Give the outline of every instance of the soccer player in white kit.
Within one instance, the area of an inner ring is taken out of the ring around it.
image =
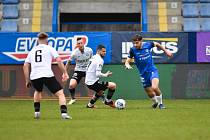
[[[93,90],[96,92],[89,102],[86,107],[89,108],[94,108],[94,104],[100,97],[104,95],[104,92],[107,88],[108,90],[107,96],[105,100],[105,105],[109,105],[111,107],[115,107],[114,103],[111,99],[114,93],[116,88],[116,84],[113,82],[109,82],[99,81],[100,77],[108,77],[112,75],[112,72],[108,71],[105,73],[101,73],[104,62],[103,58],[104,58],[106,54],[106,50],[105,46],[101,45],[98,45],[97,50],[97,52],[90,61],[89,65],[87,67],[85,82],[89,89]]]
[[[73,75],[72,76],[70,80],[69,86],[69,90],[71,98],[71,99],[68,104],[70,105],[75,103],[76,102],[75,93],[75,89],[79,83],[82,78],[85,77],[86,73],[86,68],[89,63],[90,58],[92,57],[93,53],[92,49],[88,47],[85,47],[82,38],[77,38],[77,47],[72,53],[69,60],[67,61],[66,66],[67,72],[70,65],[72,60],[73,61],[74,60],[76,64]]]
[[[66,81],[69,77],[64,65],[56,50],[52,47],[48,45],[47,46],[48,40],[48,34],[42,32],[38,34],[38,43],[39,45],[34,47],[29,53],[26,59],[23,67],[25,79],[26,81],[26,86],[27,88],[31,87],[31,84],[33,86],[35,90],[34,95],[34,107],[35,111],[34,118],[39,120],[40,116],[40,106],[41,94],[43,89],[43,85],[44,85],[54,94],[59,97],[59,102],[61,114],[62,119],[71,119],[71,118],[67,113],[66,99],[64,94],[63,89],[59,83],[56,79],[52,71],[51,67],[52,59],[54,58],[58,64],[58,66],[62,72],[63,73],[62,78],[63,81]]]

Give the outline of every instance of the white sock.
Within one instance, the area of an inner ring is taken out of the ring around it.
[[[89,107],[93,107],[94,105],[95,104],[91,104],[89,101],[88,105]]]
[[[156,96],[157,98],[157,100],[159,104],[163,104],[162,101],[162,94],[159,95],[161,96]]]
[[[158,102],[157,97],[157,96],[155,96],[150,99],[155,103],[157,103]]]
[[[105,101],[107,102],[111,102],[113,100],[111,99],[107,99],[106,97]]]

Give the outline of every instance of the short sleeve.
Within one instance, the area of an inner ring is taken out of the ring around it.
[[[133,58],[134,56],[134,52],[132,48],[131,47],[128,55],[128,58]]]
[[[93,55],[93,51],[90,47],[90,57],[91,59]]]
[[[74,60],[75,58],[76,51],[75,50],[73,51],[72,52],[70,56],[70,60]]]
[[[154,42],[150,42],[151,48],[155,47],[155,43]]]
[[[30,57],[31,53],[29,52],[25,60],[26,63],[31,63],[31,61]]]
[[[57,51],[52,47],[50,45],[51,56],[52,54],[53,58],[57,58],[59,55]]]
[[[100,71],[101,73],[103,65],[102,63],[98,63],[96,67],[96,71]]]

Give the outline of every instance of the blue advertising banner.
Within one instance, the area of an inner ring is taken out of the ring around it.
[[[85,42],[85,46],[91,47],[93,50],[94,54],[96,53],[96,49],[99,44],[103,44],[106,48],[107,52],[105,59],[104,57],[105,63],[110,63],[111,61],[111,50],[112,52],[111,43],[111,33],[107,32],[63,32],[61,33],[49,33],[48,44],[55,48],[59,53],[59,54],[63,61],[65,61],[69,58],[70,54],[75,47],[76,45],[76,39],[79,37],[83,38]],[[26,58],[28,53],[33,47],[37,45],[37,33],[0,33],[0,41],[1,39],[0,48],[0,64],[23,64],[25,59]]]
[[[154,61],[156,63],[187,63],[188,61],[188,33],[158,33],[154,32],[150,33],[142,32],[144,33],[136,32],[114,32],[112,35],[112,59],[111,63],[120,63],[124,62],[128,55],[130,48],[133,47],[132,38],[137,33],[142,35],[143,37],[143,42],[153,41],[159,43],[172,53],[173,53],[173,57],[169,59],[164,53],[164,52],[156,47],[152,48]]]

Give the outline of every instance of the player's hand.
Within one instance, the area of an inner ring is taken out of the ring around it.
[[[106,75],[108,77],[112,75],[112,72],[108,71],[107,70]]]
[[[166,50],[165,54],[166,52],[166,54],[169,58],[173,57],[173,54],[169,51]]]
[[[129,64],[125,64],[125,68],[128,69],[133,69]]]
[[[26,87],[28,88],[32,87],[30,86],[32,85],[30,80],[27,80],[26,83]]]
[[[62,78],[62,82],[64,82],[68,80],[69,78],[69,77],[68,73],[63,73]]]

